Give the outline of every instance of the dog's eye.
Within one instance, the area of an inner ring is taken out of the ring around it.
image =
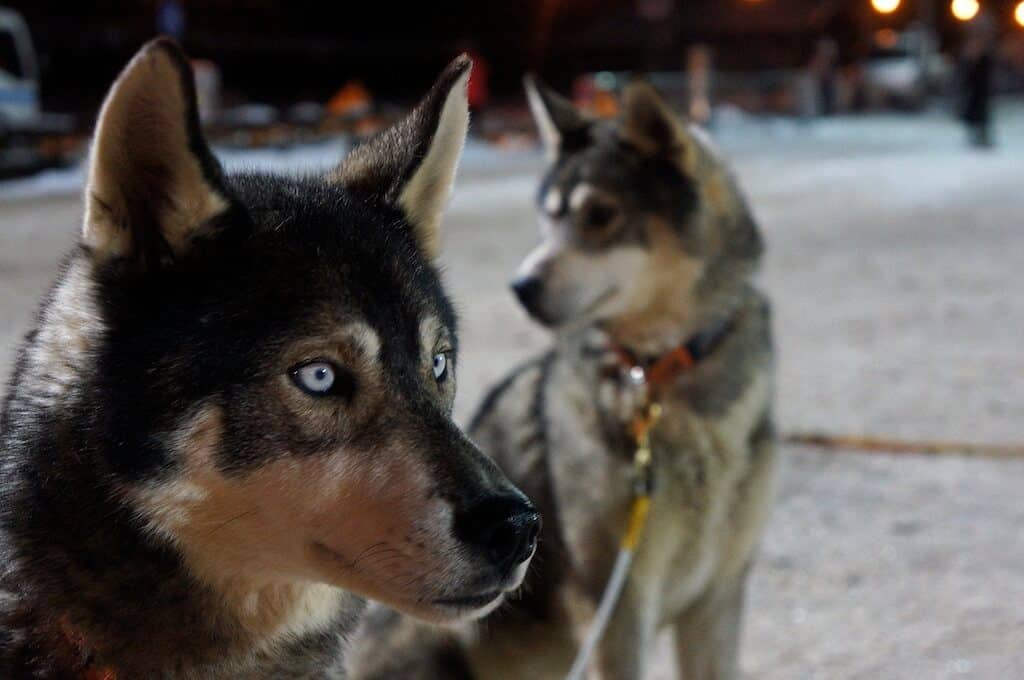
[[[616,207],[607,203],[591,202],[584,208],[583,221],[585,226],[589,228],[599,228],[607,226],[613,222],[619,212]]]
[[[432,363],[433,376],[438,383],[444,382],[446,380],[448,371],[448,359],[447,352],[441,352],[434,355]]]
[[[309,395],[318,397],[327,395],[345,393],[341,396],[351,396],[351,377],[333,364],[327,361],[315,360],[297,366],[291,370],[290,375],[294,384]],[[341,389],[346,383],[350,386],[345,389]]]

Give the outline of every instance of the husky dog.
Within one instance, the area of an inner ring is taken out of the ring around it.
[[[559,332],[555,348],[514,371],[485,398],[469,434],[539,506],[547,524],[521,599],[496,613],[477,631],[442,636],[385,612],[374,612],[366,624],[368,643],[352,660],[355,677],[564,678],[612,571],[633,498],[632,459],[637,445],[627,429],[642,399],[630,381],[630,369],[657,365],[661,357],[685,351],[688,367],[671,372],[658,396],[663,414],[652,431],[653,493],[649,517],[622,594],[590,668],[594,676],[611,680],[643,679],[658,631],[669,627],[674,632],[681,678],[703,680],[735,677],[744,583],[772,503],[776,461],[772,421],[773,355],[768,304],[750,284],[762,252],[762,240],[732,174],[699,131],[681,124],[653,89],[638,82],[625,89],[620,119],[592,121],[550,90],[527,81],[529,101],[545,144],[550,164],[538,194],[543,243],[525,258],[513,283],[515,294],[534,318]]]
[[[468,58],[454,60],[410,116],[354,150],[332,173],[299,179],[257,174],[225,175],[200,133],[192,73],[180,48],[163,39],[147,44],[116,80],[102,108],[90,157],[82,237],[43,304],[18,358],[0,424],[0,676],[7,678],[341,678],[343,644],[368,597],[432,622],[460,621],[489,612],[521,581],[534,547],[539,519],[531,504],[451,422],[457,345],[454,313],[434,267],[439,223],[466,133]]]

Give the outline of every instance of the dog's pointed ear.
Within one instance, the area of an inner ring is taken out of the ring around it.
[[[635,81],[626,87],[623,94],[622,119],[621,135],[642,152],[667,158],[681,160],[685,165],[689,159],[690,143],[690,136],[682,122],[656,90],[650,84],[640,81]]]
[[[468,55],[461,55],[449,64],[423,99],[404,119],[353,149],[338,169],[331,173],[329,179],[339,182],[353,192],[395,205],[402,210],[413,229],[422,250],[431,259],[439,254],[440,220],[451,191],[467,133],[469,120],[467,85],[472,63]]]
[[[577,110],[569,100],[550,89],[531,74],[527,74],[523,81],[530,110],[537,126],[548,160],[554,160],[562,149],[564,140],[568,137],[576,135],[585,130],[592,122]]]
[[[100,113],[92,145],[85,196],[85,215],[82,243],[99,259],[122,258],[143,267],[184,253],[192,239],[214,228],[216,219],[230,204],[223,186],[222,170],[201,135],[191,66],[181,49],[169,39],[157,39],[144,46],[120,74],[107,96]]]

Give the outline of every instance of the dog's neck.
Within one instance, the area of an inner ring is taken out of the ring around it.
[[[716,333],[728,324],[735,314],[740,302],[730,300],[716,308],[705,305],[701,306],[682,304],[663,307],[660,315],[640,314],[628,314],[597,324],[613,345],[621,348],[641,360],[652,360],[687,344],[700,340],[701,336]]]
[[[710,322],[695,334],[662,352],[648,354],[639,352],[610,339],[611,348],[625,371],[636,368],[648,370],[667,364],[682,364],[681,369],[688,369],[711,354],[729,331],[732,323],[732,318],[724,317]]]

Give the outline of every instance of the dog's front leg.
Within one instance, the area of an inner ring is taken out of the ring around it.
[[[738,663],[738,649],[744,598],[744,587],[746,576],[744,572],[737,582],[705,594],[679,617],[675,624],[676,649],[680,680],[733,680],[739,676]]]
[[[642,680],[645,676],[646,663],[653,635],[653,625],[654,617],[647,612],[636,582],[630,579],[626,584],[598,650],[592,674],[593,680]]]

